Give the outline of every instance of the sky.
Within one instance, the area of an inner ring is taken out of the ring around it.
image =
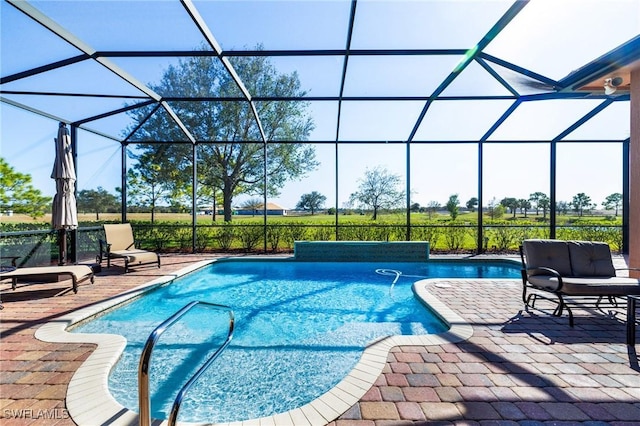
[[[640,0],[578,1],[535,0],[487,47],[486,52],[556,80],[640,33]],[[509,100],[489,101],[436,101],[429,110],[413,139],[444,141],[433,145],[411,143],[410,186],[412,202],[445,204],[450,195],[457,194],[462,204],[477,194],[477,144],[452,143],[459,140],[478,140],[511,104]],[[224,49],[238,49],[260,43],[267,49],[317,48],[322,49],[343,49],[349,3],[341,1],[295,1],[265,2],[194,2]],[[521,105],[483,147],[484,202],[505,197],[526,198],[533,192],[549,192],[549,144],[536,142],[551,139],[603,101],[597,99],[582,101],[531,102]],[[494,0],[437,2],[426,0],[403,2],[403,8],[389,8],[389,2],[359,1],[351,48],[469,48],[480,39],[512,2]],[[190,27],[180,27],[187,19],[178,2],[160,1],[151,2],[159,15],[172,17],[169,23],[143,19],[150,2],[37,1],[33,4],[97,50],[149,49],[153,50],[192,49],[200,40]],[[377,141],[373,144],[341,144],[338,149],[338,208],[343,206],[368,169],[382,166],[406,181],[407,145],[399,142],[407,139],[425,102],[343,102],[339,138],[354,141]],[[429,95],[460,61],[460,55],[440,57],[350,57],[344,95]],[[57,125],[56,119],[43,118],[2,102],[0,106],[0,154],[17,171],[30,174],[36,187],[49,196],[56,192],[50,177]],[[585,192],[599,205],[611,193],[622,191],[620,144],[565,143],[558,146],[557,199],[569,201],[576,193]],[[4,76],[75,55],[79,52],[65,43],[50,39],[48,31],[34,24],[3,2],[1,27],[0,72]],[[137,91],[94,63],[82,63],[1,86],[3,90],[33,90],[134,95]],[[82,130],[78,134],[78,190],[102,187],[112,192],[120,186],[121,156],[119,143]],[[298,181],[288,183],[273,201],[287,208],[294,208],[301,195],[315,190],[326,196],[328,207],[336,203],[336,145],[317,143],[315,152],[321,167]],[[272,58],[272,62],[282,73],[298,72],[302,86],[317,96],[338,94],[342,60],[336,57]],[[126,100],[57,97],[57,105],[22,95],[5,95],[9,99],[31,105],[63,119],[75,120],[122,107]],[[629,102],[616,102],[567,138],[572,140],[623,139],[629,136]],[[503,94],[509,93],[475,61],[444,91],[443,96]],[[317,101],[311,102],[309,112],[316,125],[310,141],[332,141],[336,138],[337,104]],[[113,62],[143,82],[158,82],[167,66],[176,62],[168,58],[145,59],[113,58]],[[97,130],[117,135],[130,123],[123,114],[91,124]],[[242,27],[224,16],[242,11]],[[99,8],[102,20],[89,20],[91,8]],[[617,11],[615,20],[602,19],[606,8]],[[422,7],[437,5],[438,14],[424,14]],[[533,142],[518,145],[503,142],[513,140]],[[171,25],[172,31],[163,31],[160,24]]]

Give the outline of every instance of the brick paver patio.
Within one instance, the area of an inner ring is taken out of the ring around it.
[[[520,298],[521,284],[512,280],[447,280],[438,285],[429,285],[429,290],[473,326],[474,332],[470,339],[461,343],[416,347],[397,347],[392,350],[382,373],[375,384],[360,401],[330,425],[337,426],[371,426],[436,424],[529,425],[547,424],[562,425],[640,425],[640,369],[635,348],[626,345],[624,306],[596,311],[576,311],[576,326],[570,329],[566,317],[556,318],[542,311],[524,311]],[[113,267],[97,275],[95,284],[82,284],[77,295],[65,291],[68,283],[25,286],[13,292],[5,281],[0,286],[4,309],[0,312],[1,342],[0,402],[2,425],[74,425],[65,408],[66,389],[71,376],[93,350],[93,345],[49,343],[36,340],[33,333],[39,326],[67,313],[124,292],[139,285],[182,268],[193,262],[216,257],[212,255],[164,255],[162,268],[144,267],[124,275],[121,268]]]

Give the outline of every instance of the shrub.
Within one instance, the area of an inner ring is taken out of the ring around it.
[[[269,225],[267,229],[267,234],[268,242],[272,251],[277,251],[280,241],[284,238],[285,234],[283,227],[278,225]]]
[[[512,227],[505,224],[501,226],[494,226],[490,228],[488,233],[495,246],[498,251],[504,251],[508,250],[511,246],[518,246],[520,242],[522,234],[517,228]]]
[[[174,224],[168,224],[164,222],[158,222],[154,225],[137,223],[132,222],[132,226],[134,230],[134,235],[137,245],[141,248],[149,249],[155,251],[161,251],[168,247],[172,241],[175,242],[180,240],[177,234],[178,227],[177,229]]]
[[[170,242],[173,241],[175,242],[175,233],[176,229],[172,229],[171,227],[163,226],[152,227],[150,234],[150,240],[152,247],[154,251],[160,251],[166,249]]]
[[[406,227],[407,226],[398,224],[399,225],[393,225],[388,226],[388,234],[389,238],[387,241],[391,240],[392,241],[402,241],[406,240]]]
[[[218,244],[221,249],[226,251],[230,249],[236,237],[235,233],[235,229],[230,223],[226,222],[224,224],[216,227],[215,226],[214,239]]]
[[[611,227],[606,229],[608,236],[606,241],[610,244],[612,249],[616,251],[621,252],[623,247],[623,239],[622,230],[619,228],[615,228]]]
[[[263,235],[263,230],[262,226],[245,225],[238,228],[238,232],[239,238],[242,244],[243,249],[247,252],[252,250],[262,241]]]
[[[289,248],[293,248],[294,242],[299,241],[305,240],[307,232],[307,228],[303,223],[299,222],[292,222],[287,224],[285,233],[285,237]]]
[[[374,224],[373,223],[369,225],[370,228],[373,232],[368,236],[370,241],[390,241],[393,234],[393,228],[381,222],[378,222]]]
[[[328,241],[333,239],[334,235],[334,230],[333,226],[314,226],[312,229],[312,240],[317,241]]]
[[[211,227],[206,227],[200,226],[196,228],[196,251],[200,252],[204,252],[209,246],[209,244],[213,238],[214,232]]]
[[[184,228],[182,227],[175,230],[176,235],[175,238],[177,239],[178,245],[181,251],[190,251],[193,243],[192,238],[192,233],[190,228]]]
[[[365,225],[354,225],[350,227],[351,232],[350,233],[352,236],[351,240],[362,241],[368,241],[376,239],[372,237],[373,229]]]
[[[415,227],[412,227],[412,240],[428,241],[431,248],[435,248],[441,235],[440,227],[436,225],[423,225]]]
[[[478,247],[478,238],[479,234],[478,230],[476,226],[467,226],[467,236],[471,238],[472,240],[472,246],[475,250],[479,252],[483,251],[483,246]],[[485,235],[485,241],[487,241],[487,237]]]
[[[444,233],[446,245],[448,250],[456,252],[460,250],[463,246],[464,238],[467,232],[466,227],[454,226],[451,226],[444,228]]]

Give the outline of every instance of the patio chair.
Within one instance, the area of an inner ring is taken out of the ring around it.
[[[553,315],[561,316],[565,308],[569,316],[570,326],[574,325],[573,313],[567,303],[596,297],[596,308],[604,297],[615,304],[615,298],[633,295],[640,295],[640,279],[618,276],[614,267],[609,246],[604,242],[554,240],[548,239],[528,239],[519,247],[523,266],[521,271],[523,286],[522,299],[526,307],[533,307],[537,298],[548,299],[558,304]],[[529,288],[538,291],[526,295]],[[550,294],[555,297],[544,297],[544,293]]]
[[[89,279],[92,284],[94,281],[94,274],[92,268],[87,265],[64,265],[60,266],[26,267],[16,268],[12,270],[5,270],[0,273],[0,280],[5,279],[12,279],[12,289],[15,290],[19,279],[44,281],[57,281],[58,276],[67,276],[72,280],[74,293],[77,293],[79,283]],[[52,280],[51,277],[56,277]]]
[[[100,265],[105,258],[107,261],[107,267],[110,267],[112,259],[124,259],[125,274],[128,272],[130,267],[135,265],[152,264],[157,264],[158,269],[160,266],[160,257],[154,252],[136,248],[132,229],[129,223],[121,224],[104,224],[105,240],[99,240],[100,246],[100,251],[97,260]]]

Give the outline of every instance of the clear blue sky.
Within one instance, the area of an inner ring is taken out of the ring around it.
[[[486,52],[556,80],[640,33],[640,1],[533,0],[489,46]],[[194,1],[223,49],[253,48],[258,42],[268,49],[344,49],[349,1],[212,2]],[[423,1],[403,2],[400,9],[397,2],[359,2],[352,44],[353,49],[382,48],[471,48],[512,3],[511,1]],[[190,49],[200,44],[200,36],[186,24],[189,20],[178,1],[134,2],[34,1],[34,5],[97,50]],[[460,56],[432,57],[351,57],[344,95],[429,95],[460,60]],[[450,194],[458,193],[462,204],[477,193],[477,146],[450,144],[429,145],[412,144],[411,187],[414,201],[424,205],[433,200],[444,204]],[[32,174],[35,186],[50,196],[56,189],[50,174],[57,123],[0,102],[1,154],[17,171]],[[536,190],[548,193],[548,145],[537,144],[513,145],[491,142],[485,146],[484,200],[511,196],[523,199]],[[591,144],[560,145],[558,160],[558,199],[569,201],[577,192],[586,192],[598,205],[612,192],[621,192],[621,149],[616,145]],[[79,54],[73,49],[2,2],[1,72],[4,76]],[[339,138],[366,141],[407,140],[424,102],[352,103],[343,103]],[[433,103],[414,140],[478,140],[512,101],[442,101]],[[601,100],[528,103],[520,107],[488,141],[551,139],[601,102]],[[135,88],[121,82],[97,64],[83,63],[4,85],[2,90],[35,90],[69,92],[136,94]],[[367,168],[382,166],[404,177],[407,150],[403,143],[340,146],[338,206],[347,200]],[[118,143],[80,130],[78,184],[80,190],[101,186],[110,191],[120,185],[120,152]],[[342,61],[337,57],[272,58],[280,72],[298,72],[303,88],[318,96],[338,94]],[[329,206],[335,202],[335,145],[317,144],[317,155],[322,167],[301,181],[289,183],[274,201],[288,208],[294,207],[301,194],[315,190],[327,195]],[[123,106],[123,99],[62,98],[40,101],[27,96],[5,95],[9,99],[29,104],[65,119],[75,120]],[[619,102],[608,108],[567,139],[622,139],[629,136],[629,102]],[[473,63],[442,93],[446,96],[508,94],[478,63]],[[168,58],[138,59],[115,59],[115,63],[143,82],[158,82],[167,66],[176,61]],[[310,113],[317,126],[310,140],[335,140],[337,104],[327,102],[311,102]],[[90,124],[95,129],[116,135],[128,124],[127,116],[122,115]],[[157,16],[147,17],[150,2]],[[98,9],[100,19],[94,20],[90,12]],[[606,19],[611,9],[614,19]]]

